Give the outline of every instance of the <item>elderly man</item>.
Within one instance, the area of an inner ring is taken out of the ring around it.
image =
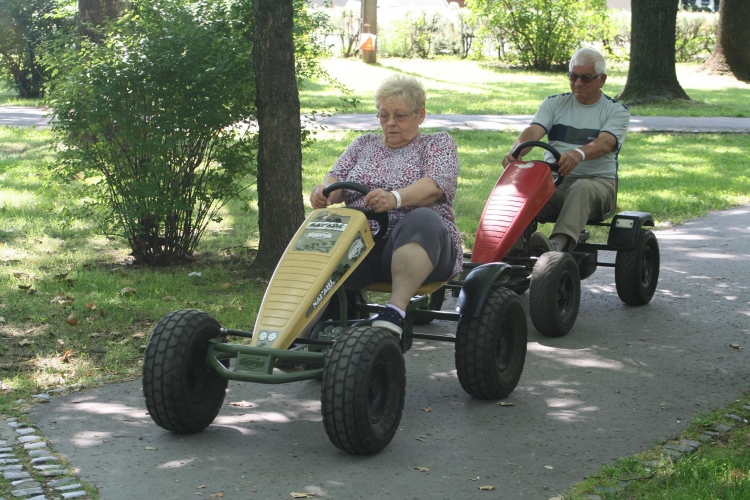
[[[524,149],[517,159],[512,153],[518,144],[532,140],[539,140],[547,134],[549,144],[560,152],[559,173],[566,178],[540,212],[540,216],[557,215],[557,221],[548,240],[544,234],[537,232],[531,236],[530,246],[547,251],[571,251],[577,244],[578,238],[588,219],[609,212],[616,202],[618,156],[628,127],[630,115],[628,108],[601,91],[607,79],[605,58],[597,51],[590,48],[583,48],[574,53],[570,61],[568,74],[571,92],[549,96],[540,105],[529,127],[523,130],[516,140],[512,149],[502,160],[503,167],[522,158],[531,148]],[[547,161],[555,161],[546,151]]]

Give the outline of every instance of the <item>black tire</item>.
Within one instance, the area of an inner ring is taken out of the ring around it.
[[[183,434],[199,432],[212,423],[219,411],[224,400],[228,381],[219,375],[207,361],[208,341],[220,335],[220,325],[213,317],[200,310],[179,310],[170,313],[160,320],[154,329],[146,349],[143,367],[143,390],[149,415],[160,427],[173,432]]]
[[[445,296],[446,290],[444,287],[430,294],[430,301],[428,309],[432,311],[440,311],[442,307]],[[434,320],[431,318],[414,318],[412,324],[416,326],[425,325],[430,323]]]
[[[575,260],[570,254],[562,252],[546,252],[538,260],[532,272],[529,301],[530,314],[534,327],[543,335],[553,337],[560,337],[565,335],[573,328],[579,310],[581,290],[579,271]]]
[[[636,240],[635,248],[628,250],[618,250],[616,255],[615,270],[616,287],[619,298],[626,304],[637,306],[647,304],[652,299],[656,289],[659,275],[660,263],[660,257],[657,239],[651,231],[645,230],[640,232]]]
[[[357,327],[344,333],[329,350],[326,357],[322,381],[321,405],[324,425],[328,437],[337,448],[354,455],[366,455],[379,452],[388,445],[397,431],[404,405],[406,379],[403,355],[395,337],[385,329],[369,327]]]
[[[527,333],[526,316],[521,300],[511,289],[497,288],[492,291],[483,306],[480,316],[476,318],[460,317],[457,328],[455,359],[458,377],[462,387],[471,396],[482,399],[499,399],[507,396],[515,389],[523,371],[527,348]]]

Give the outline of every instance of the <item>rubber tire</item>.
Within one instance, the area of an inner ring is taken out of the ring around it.
[[[469,395],[482,399],[498,399],[506,397],[516,388],[523,370],[527,348],[527,326],[525,312],[521,300],[512,290],[505,288],[493,289],[482,308],[480,316],[476,318],[462,316],[458,321],[455,351],[455,359],[458,377],[462,387]]]
[[[533,325],[541,334],[551,337],[560,337],[566,335],[575,324],[580,304],[581,288],[579,271],[575,260],[570,254],[563,252],[546,252],[538,260],[532,272],[529,300],[530,315]]]
[[[445,288],[441,288],[430,295],[430,301],[428,309],[432,311],[440,311],[444,302],[446,290]],[[431,323],[434,320],[430,318],[414,318],[412,324],[416,326],[426,325]]]
[[[179,310],[170,313],[160,320],[154,329],[146,348],[143,366],[143,392],[149,414],[156,424],[169,431],[182,434],[199,432],[212,423],[221,408],[225,397],[228,381],[217,373],[206,360],[209,341],[220,334],[220,325],[213,317],[200,310]]]
[[[618,250],[616,255],[615,270],[616,289],[619,297],[624,303],[636,306],[645,305],[653,298],[657,285],[659,275],[660,261],[659,247],[656,237],[650,230],[640,231],[636,241],[635,248],[628,250]]]
[[[331,442],[341,450],[354,455],[367,455],[379,452],[389,444],[398,429],[404,405],[406,380],[404,359],[398,342],[393,334],[381,328],[359,327],[344,332],[326,354],[321,391],[321,406],[325,430]]]

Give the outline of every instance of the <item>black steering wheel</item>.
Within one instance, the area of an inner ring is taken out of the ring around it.
[[[528,147],[539,147],[551,153],[555,159],[556,162],[559,161],[561,155],[555,148],[547,143],[539,141],[525,141],[517,146],[513,151],[513,156],[518,158],[522,150]],[[548,165],[550,169],[554,174],[555,179],[554,183],[557,187],[562,183],[564,176],[560,175],[558,171],[559,165],[556,163],[543,162]]]
[[[385,236],[388,229],[389,221],[388,212],[376,213],[374,210],[357,207],[350,207],[348,208],[362,212],[366,216],[367,220],[375,221],[379,227],[377,232],[373,234],[373,240],[378,240]],[[350,189],[366,195],[371,191],[368,187],[358,183],[352,182],[334,182],[323,189],[323,196],[328,197],[331,192],[341,189]]]

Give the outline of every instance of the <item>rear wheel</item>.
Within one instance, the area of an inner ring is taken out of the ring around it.
[[[507,396],[514,390],[520,379],[525,361],[527,346],[527,330],[525,312],[520,299],[513,291],[505,288],[497,288],[491,292],[482,309],[480,316],[476,318],[460,317],[457,329],[455,358],[458,377],[463,389],[473,397],[484,399],[499,399]]]
[[[627,250],[618,250],[615,263],[615,275],[616,287],[618,295],[623,302],[630,305],[645,305],[652,299],[655,292],[658,280],[660,264],[660,257],[657,239],[651,231],[640,231],[636,241],[635,248]]]
[[[377,453],[388,445],[397,431],[404,405],[406,379],[403,356],[397,340],[392,334],[382,328],[358,327],[344,333],[327,352],[322,380],[321,406],[325,430],[332,443],[338,448],[348,453],[362,455]]]
[[[194,433],[202,430],[213,422],[221,407],[226,393],[227,381],[214,370],[207,361],[209,341],[220,334],[220,325],[214,318],[202,311],[194,310],[179,310],[171,313],[161,319],[154,329],[147,346],[143,366],[143,391],[150,416],[161,428],[178,433]]]
[[[562,252],[546,252],[538,260],[532,272],[529,301],[530,314],[534,327],[544,335],[554,337],[564,336],[572,329],[578,314],[581,290],[579,272],[575,260],[570,254]]]

